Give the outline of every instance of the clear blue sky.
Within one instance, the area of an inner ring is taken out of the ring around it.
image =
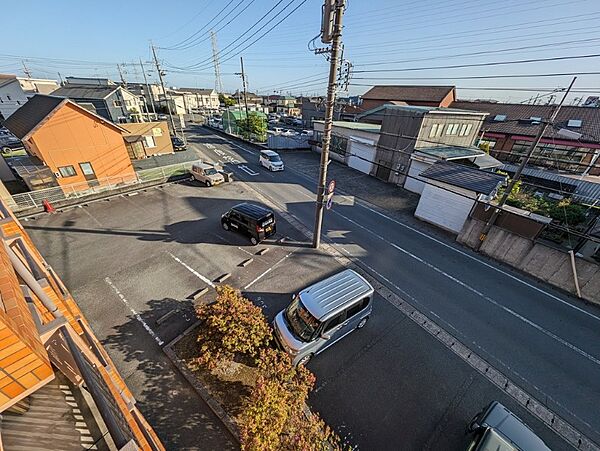
[[[102,2],[66,0],[58,1],[22,0],[3,4],[3,43],[0,55],[0,72],[22,74],[21,58],[36,77],[81,76],[105,76],[118,80],[117,63],[125,63],[125,78],[129,81],[141,81],[140,59],[150,61],[149,44],[151,40],[159,47],[159,57],[168,73],[166,79],[169,86],[215,87],[208,30],[215,29],[221,54],[222,81],[226,90],[232,91],[240,86],[238,52],[242,49],[251,90],[261,92],[324,93],[326,83],[327,61],[307,50],[308,41],[319,33],[321,0],[307,0],[289,17],[259,41],[243,49],[303,1],[299,0],[183,0],[175,2],[136,0]],[[593,54],[600,53],[600,0],[446,0],[348,0],[344,29],[345,57],[353,63],[355,71],[349,94],[364,93],[371,84],[450,84],[458,86],[460,98],[495,98],[500,100],[521,101],[537,93],[524,91],[492,90],[488,88],[541,89],[542,93],[567,85],[571,77],[504,78],[463,80],[456,77],[591,71],[600,71],[600,57],[496,66],[392,72],[357,72],[363,70],[390,70]],[[580,76],[575,87],[589,92],[574,93],[571,97],[591,95],[600,89],[600,75]],[[255,28],[240,36],[274,6],[273,11]],[[261,30],[257,30],[280,11],[279,15]],[[156,71],[151,71],[150,80],[156,79]]]

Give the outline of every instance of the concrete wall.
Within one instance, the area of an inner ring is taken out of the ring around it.
[[[480,251],[484,254],[510,265],[555,286],[576,295],[575,286],[569,254],[565,252],[519,236],[498,227],[493,227],[489,234]],[[576,265],[582,297],[588,301],[600,304],[600,266],[577,257],[576,258]],[[471,218],[465,224],[464,228],[457,238],[458,241],[470,247],[474,248],[479,240],[480,235],[484,225],[482,221]]]

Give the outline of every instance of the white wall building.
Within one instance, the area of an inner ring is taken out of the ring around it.
[[[59,87],[58,81],[53,80],[18,77],[14,75],[8,75],[0,74],[0,114],[6,119],[26,102],[29,98],[37,93],[46,94],[50,93]]]

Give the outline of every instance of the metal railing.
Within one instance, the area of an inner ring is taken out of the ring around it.
[[[45,200],[51,203],[80,198],[84,198],[93,195],[111,191],[117,189],[149,182],[156,181],[167,180],[171,177],[180,176],[186,174],[192,166],[192,162],[186,162],[177,164],[137,171],[135,174],[121,177],[108,177],[87,182],[83,182],[49,188],[16,194],[12,196],[14,203],[11,207],[13,211],[18,212],[30,208],[34,208],[42,206]]]

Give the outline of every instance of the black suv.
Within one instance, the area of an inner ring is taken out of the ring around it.
[[[268,209],[258,205],[247,203],[243,203],[233,207],[221,217],[221,223],[224,230],[234,230],[248,236],[252,245],[256,245],[261,241],[275,234],[276,232],[276,223],[274,213]]]

